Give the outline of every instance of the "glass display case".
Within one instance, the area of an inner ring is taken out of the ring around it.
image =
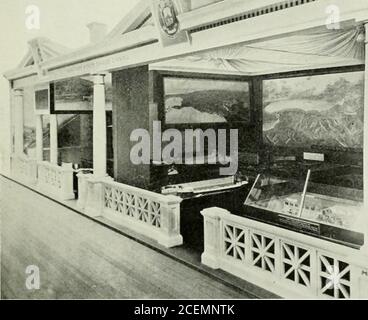
[[[320,172],[308,169],[303,178],[300,174],[288,178],[277,176],[273,173],[267,172],[258,175],[246,200],[243,212],[245,216],[299,232],[322,238],[338,243],[358,248],[364,244],[363,190],[345,186],[340,183],[336,185],[320,183]]]

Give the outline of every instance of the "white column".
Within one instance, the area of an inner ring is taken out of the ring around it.
[[[43,131],[42,116],[40,115],[36,115],[36,160],[39,161],[43,161]]]
[[[366,67],[365,74],[365,79],[364,102],[364,136],[363,159],[364,157],[363,164],[363,173],[364,203],[364,209],[365,207],[364,213],[366,216],[364,220],[366,224],[365,229],[365,251],[368,255],[368,68],[368,22],[365,25],[365,63]]]
[[[2,139],[4,139],[2,158],[2,161],[0,160],[0,173],[4,173],[10,176],[11,172],[11,156],[13,152],[13,123],[14,119],[12,119],[12,113],[11,111],[13,107],[13,95],[11,87],[9,82],[9,103],[5,103],[2,108],[3,114],[0,113],[0,124],[4,131],[4,135]],[[3,163],[1,167],[1,162]],[[1,151],[1,146],[0,149]],[[0,156],[1,158],[1,153]]]
[[[95,177],[105,177],[107,174],[106,161],[107,163],[106,154],[107,150],[106,131],[106,121],[105,92],[104,75],[94,75],[94,85],[93,108],[93,165],[94,173]]]
[[[57,165],[58,163],[58,130],[57,115],[51,113],[50,118],[50,162],[53,164]]]
[[[15,112],[14,113],[14,132],[15,154],[19,156],[23,155],[24,153],[24,127],[23,129],[24,121],[24,113],[23,107],[24,109],[24,103],[23,90],[17,89],[13,91],[14,101],[13,99],[14,103],[13,107]]]

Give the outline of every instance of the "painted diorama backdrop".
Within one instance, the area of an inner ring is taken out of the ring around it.
[[[343,149],[348,148],[363,149],[363,111],[364,71],[351,73],[324,75],[286,79],[269,80],[264,82],[264,94],[263,117],[264,121],[263,128],[265,143],[277,146],[296,147],[316,146],[333,147]]]

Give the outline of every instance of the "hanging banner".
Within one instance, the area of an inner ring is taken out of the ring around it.
[[[160,37],[161,42],[163,46],[168,46],[189,41],[188,33],[180,30],[180,23],[178,19],[178,15],[182,12],[182,8],[179,1],[171,0],[151,0],[151,4],[152,14],[156,25],[159,29]]]

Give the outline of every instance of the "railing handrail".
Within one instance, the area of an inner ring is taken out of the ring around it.
[[[223,209],[217,210],[220,208],[210,208],[202,211],[202,214],[213,214],[225,222],[235,223],[239,225],[243,225],[247,228],[253,228],[265,232],[267,232],[281,238],[286,238],[299,243],[302,245],[305,244],[311,245],[317,249],[326,252],[336,254],[343,256],[350,263],[361,265],[363,260],[368,266],[368,257],[363,254],[361,250],[348,247],[325,240],[299,233],[295,231],[284,229],[258,221],[234,215],[229,212],[225,212]]]
[[[50,163],[51,162],[45,161],[39,161],[38,164],[40,166],[46,167],[50,169],[52,169],[56,171],[65,172],[74,172],[74,170],[73,168],[69,168],[65,167]]]
[[[21,154],[21,155],[14,153],[9,156],[13,159],[16,159],[29,162],[32,161],[38,161],[34,158],[32,158],[28,156],[25,154]]]
[[[180,233],[180,206],[181,198],[174,196],[169,196],[160,194],[121,183],[115,182],[108,176],[102,177],[78,175],[79,181],[79,190],[82,197],[78,199],[80,208],[85,210],[86,215],[94,218],[102,216],[118,224],[131,229],[136,232],[156,240],[159,243],[168,248],[183,244],[183,238]]]
[[[363,252],[327,241],[251,219],[234,215],[225,209],[217,208],[210,208],[200,211],[204,217],[204,252],[201,257],[202,263],[213,269],[221,269],[273,292],[285,298],[295,297],[300,298],[312,297],[346,298],[350,299],[363,298],[368,289],[366,280],[368,275],[368,258]],[[332,290],[325,284],[337,278],[339,286]],[[304,275],[299,278],[297,274],[301,270],[305,271]],[[292,271],[295,276],[289,277]]]
[[[176,196],[170,195],[164,195],[147,190],[121,183],[113,181],[107,181],[103,180],[99,182],[102,182],[105,186],[119,189],[125,192],[129,192],[133,193],[138,194],[147,198],[154,201],[168,205],[176,204],[180,204],[182,200],[182,198]]]

